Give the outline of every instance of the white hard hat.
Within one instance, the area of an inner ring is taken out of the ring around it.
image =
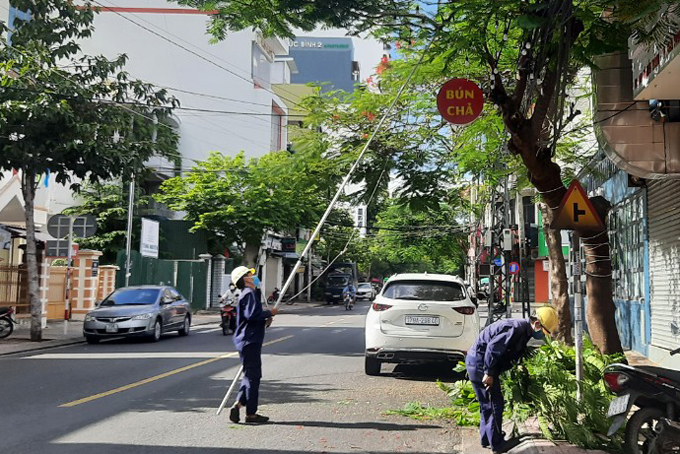
[[[231,279],[233,284],[235,284],[243,277],[247,274],[251,272],[252,271],[248,268],[244,266],[237,266],[231,273]]]

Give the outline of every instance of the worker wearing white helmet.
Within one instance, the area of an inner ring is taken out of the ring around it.
[[[236,328],[233,339],[243,366],[244,373],[236,402],[230,412],[230,420],[235,423],[240,422],[240,408],[246,407],[245,423],[267,423],[268,418],[257,413],[260,380],[262,375],[261,360],[261,351],[267,322],[277,313],[277,309],[263,310],[261,303],[256,295],[252,271],[243,265],[234,269],[231,274],[232,281],[241,292],[237,306]]]

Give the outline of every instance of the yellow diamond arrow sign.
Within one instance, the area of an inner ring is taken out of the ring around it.
[[[578,180],[573,180],[568,189],[566,194],[554,216],[551,228],[557,229],[590,231],[604,229],[604,224],[594,208],[592,204]]]

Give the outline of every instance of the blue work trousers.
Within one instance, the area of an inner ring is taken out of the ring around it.
[[[500,450],[504,442],[504,438],[502,430],[502,420],[504,409],[504,401],[498,377],[494,377],[494,383],[490,390],[487,390],[481,382],[471,382],[480,405],[480,412],[481,416],[480,427],[481,442],[482,446],[491,447],[493,451]]]
[[[252,343],[243,347],[239,354],[244,369],[244,373],[238,395],[237,400],[241,405],[246,407],[246,415],[254,415],[257,413],[260,381],[262,376],[262,369],[261,354],[262,344],[256,343]]]

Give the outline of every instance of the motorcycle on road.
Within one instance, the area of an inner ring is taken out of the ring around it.
[[[220,309],[222,334],[226,336],[235,332],[236,326],[236,316],[235,297],[229,298],[220,296]]]
[[[608,388],[617,396],[610,404],[608,415],[612,422],[608,435],[612,437],[625,423],[624,454],[680,454],[680,371],[650,366],[630,366],[616,363],[607,367],[604,372],[604,381]],[[638,408],[628,420],[627,417],[634,404]],[[671,356],[680,353],[680,348],[671,352]]]
[[[356,296],[354,295],[350,292],[344,292],[343,297],[344,302],[346,311],[347,310],[352,310],[355,303]]]
[[[5,338],[12,334],[16,322],[13,317],[14,309],[10,307],[0,307],[0,339]]]

